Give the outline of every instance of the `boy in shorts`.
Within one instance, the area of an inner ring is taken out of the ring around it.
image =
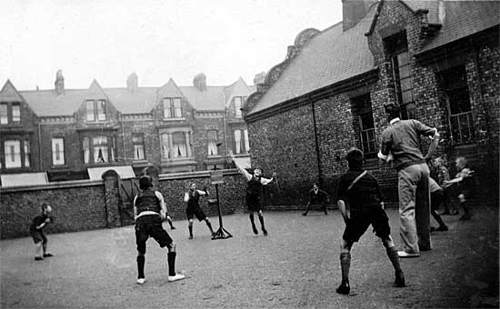
[[[47,252],[47,244],[48,240],[43,230],[46,226],[48,224],[52,222],[52,218],[50,216],[52,209],[50,205],[43,203],[41,206],[41,215],[35,217],[32,222],[30,226],[30,233],[33,239],[35,246],[35,260],[38,261],[42,260],[46,257],[52,257],[52,254]]]
[[[176,246],[167,232],[163,229],[162,222],[167,216],[165,203],[162,195],[160,192],[152,190],[152,180],[150,176],[142,176],[139,181],[139,187],[141,191],[134,199],[135,234],[138,254],[137,259],[138,276],[137,283],[141,285],[145,283],[144,267],[145,263],[146,242],[149,237],[154,238],[162,248],[167,247],[168,251],[167,255],[168,269],[168,281],[171,282],[186,278],[183,274],[177,274],[175,271]]]
[[[196,189],[196,183],[191,183],[189,191],[185,193],[184,200],[187,204],[186,213],[188,219],[189,239],[193,239],[193,221],[195,215],[199,221],[204,221],[209,229],[213,240],[215,233],[209,220],[201,208],[199,204],[199,198],[202,196],[207,196],[208,194],[206,188],[202,191]]]
[[[399,257],[393,241],[390,235],[390,228],[387,215],[384,210],[384,206],[380,189],[376,179],[365,171],[362,170],[363,152],[356,148],[352,148],[347,152],[346,158],[350,169],[340,178],[338,186],[338,199],[337,204],[343,216],[346,226],[341,242],[341,248],[340,259],[342,274],[342,282],[336,291],[340,294],[349,294],[350,290],[349,279],[349,272],[351,257],[351,249],[353,244],[358,241],[368,228],[370,224],[373,226],[375,233],[382,241],[388,256],[395,270],[395,279],[394,286],[399,287],[405,287],[405,282],[404,275],[400,266]]]

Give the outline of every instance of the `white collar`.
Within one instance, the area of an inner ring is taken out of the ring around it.
[[[401,120],[399,119],[401,118],[397,117],[395,118],[390,121],[390,125],[392,125],[397,122]]]

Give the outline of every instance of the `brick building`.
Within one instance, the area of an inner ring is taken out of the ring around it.
[[[322,181],[329,192],[335,194],[335,180],[346,168],[343,156],[351,146],[357,146],[366,152],[368,169],[381,180],[386,194],[392,201],[396,201],[396,174],[393,168],[381,165],[376,158],[380,134],[387,124],[383,106],[388,103],[398,103],[402,108],[402,117],[418,119],[427,124],[438,128],[444,140],[438,150],[451,160],[458,155],[467,155],[481,182],[481,196],[498,202],[498,160],[500,51],[498,46],[500,1],[403,1],[343,0],[343,21],[324,30],[306,29],[298,35],[285,60],[271,69],[244,106],[244,112],[249,131],[252,163],[269,170],[277,170],[280,176],[281,202],[285,204],[297,204],[313,181]]]
[[[102,88],[95,79],[88,89],[65,89],[63,73],[58,70],[54,89],[18,91],[10,81],[6,82],[0,92],[0,169],[2,174],[34,172],[47,172],[50,180],[63,180],[87,178],[87,168],[120,165],[131,165],[136,173],[148,166],[157,166],[161,173],[183,172],[225,167],[229,150],[242,157],[248,157],[249,146],[246,125],[242,118],[240,107],[254,90],[241,79],[228,86],[208,86],[204,74],[195,75],[192,86],[179,86],[171,79],[162,87],[138,87],[138,78],[135,73],[128,76],[126,88]]]

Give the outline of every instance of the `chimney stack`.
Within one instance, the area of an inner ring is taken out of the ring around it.
[[[62,70],[58,70],[56,73],[55,87],[55,91],[57,95],[60,95],[64,93],[64,78],[62,74]]]
[[[131,74],[130,74],[127,79],[127,87],[128,91],[133,92],[134,92],[137,90],[138,86],[138,77],[136,73],[135,72]]]
[[[343,31],[346,31],[351,28],[358,24],[360,20],[364,18],[368,12],[371,4],[377,1],[373,0],[342,0],[343,14]]]
[[[193,84],[198,90],[202,91],[206,91],[207,89],[206,79],[206,75],[202,73],[200,73],[196,75],[193,80]]]

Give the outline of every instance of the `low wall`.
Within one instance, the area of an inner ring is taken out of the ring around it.
[[[69,232],[120,226],[120,209],[123,205],[123,197],[119,193],[116,180],[110,179],[101,181],[85,181],[57,182],[42,186],[0,188],[0,218],[1,226],[0,239],[29,236],[29,226],[33,218],[40,213],[40,205],[45,202],[53,206],[55,220],[47,229],[48,233]],[[183,197],[190,183],[195,182],[201,190],[205,185],[210,193],[209,198],[215,198],[215,186],[210,185],[210,175],[208,171],[200,172],[176,174],[159,175],[158,187],[164,196],[171,215],[178,220],[186,219]],[[219,195],[222,215],[244,212],[244,197],[246,185],[245,179],[235,170],[223,170],[224,184],[219,185]],[[218,216],[217,207],[208,205],[207,199],[201,198],[201,205],[208,216]]]
[[[0,236],[2,239],[29,235],[29,226],[33,218],[40,213],[40,205],[45,202],[53,206],[54,209],[53,214],[55,218],[54,222],[50,226],[50,232],[64,232],[85,230],[103,228],[107,226],[106,217],[106,210],[104,206],[104,185],[102,181],[74,181],[70,182],[53,183],[49,185],[24,187],[6,188],[0,189],[0,212],[1,232]]]

